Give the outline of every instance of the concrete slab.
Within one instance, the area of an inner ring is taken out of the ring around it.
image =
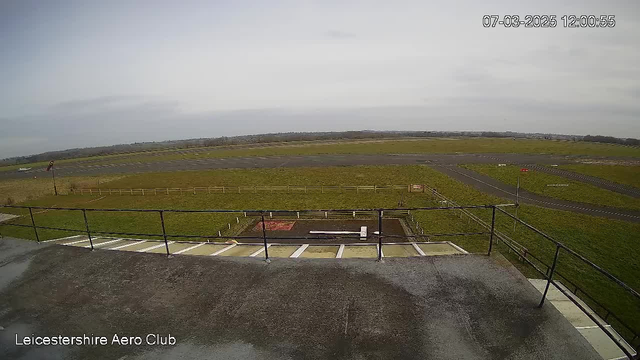
[[[152,241],[146,240],[148,241],[140,242],[143,240],[140,240],[138,244],[134,244],[120,249],[118,250],[125,251],[136,251],[140,250],[156,245],[160,244],[160,242]]]
[[[138,243],[143,240],[129,239],[122,239],[121,241],[117,243],[112,246],[107,245],[102,248],[105,249],[114,250],[118,250],[122,249],[123,250],[130,245],[132,245]]]
[[[417,246],[424,252],[426,256],[459,254],[463,253],[451,245],[446,243],[438,244],[433,244],[417,243]]]
[[[342,254],[342,258],[377,258],[377,247],[374,245],[370,245],[352,246],[346,245]]]
[[[383,243],[382,249],[385,257],[406,257],[421,256],[411,244],[407,245],[384,245]]]
[[[602,357],[604,360],[612,359],[627,358],[623,351],[619,348],[603,330],[598,327],[595,328],[579,329],[579,331]]]
[[[198,244],[188,243],[170,243],[169,246],[169,250],[171,254],[173,254],[178,251],[186,249],[193,246]],[[159,253],[166,254],[166,248],[164,247],[159,247],[161,248],[157,248],[147,251],[147,253]]]
[[[238,256],[242,257],[246,256],[247,257],[261,248],[262,248],[262,246],[256,245],[239,245],[232,248],[217,255],[218,256]]]
[[[335,259],[340,246],[309,246],[298,258],[328,258]]]
[[[208,243],[204,245],[185,252],[180,255],[197,255],[208,256],[230,245],[226,244],[220,244]]]
[[[0,336],[0,357],[7,359],[43,358],[42,351],[50,358],[183,359],[207,358],[266,359],[462,359],[469,360],[492,359],[570,359],[593,360],[601,358],[581,334],[551,305],[538,309],[539,294],[516,269],[492,256],[432,256],[405,258],[388,258],[382,263],[367,259],[343,261],[332,259],[276,259],[269,264],[246,257],[176,256],[170,261],[163,257],[122,251],[88,251],[74,247],[37,245],[25,240],[23,254],[10,249],[16,248],[3,238],[0,242],[0,263],[11,264],[29,261],[29,266],[13,277],[10,285],[2,289],[0,300],[0,322],[9,336]],[[74,346],[34,347],[16,346],[13,334],[83,334],[87,328],[99,335],[171,333],[177,340],[176,346]],[[42,296],[42,288],[47,288],[47,296]]]
[[[274,245],[270,247],[269,247],[268,251],[269,253],[269,257],[278,258],[287,258],[291,256],[299,247],[300,246],[278,245]]]
[[[553,300],[549,302],[560,311],[569,321],[572,325],[576,327],[591,326],[596,326],[596,323],[591,320],[585,313],[572,302],[566,299],[564,300]]]

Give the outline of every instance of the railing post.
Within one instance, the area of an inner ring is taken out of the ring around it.
[[[39,237],[35,223],[31,207],[29,207],[29,211],[33,228],[37,242],[39,243],[40,242]]]
[[[86,210],[84,209],[82,209],[86,230],[90,243],[91,250],[94,250],[94,248],[91,235],[87,217],[86,214]]]
[[[382,235],[383,237],[382,230],[382,211],[378,209],[378,261],[382,261]]]
[[[261,217],[262,223],[262,229],[264,245],[265,259],[265,260],[268,264],[270,261],[268,254],[268,247],[266,233],[266,227],[265,225],[264,212]]]
[[[494,206],[492,206],[492,220],[491,227],[490,240],[488,252],[488,256],[490,256],[492,249],[493,240],[495,231],[495,223],[496,207]]]
[[[560,249],[560,245],[556,244],[556,250],[550,273],[548,277],[548,281],[546,285],[545,290],[541,299],[540,303],[538,307],[541,308],[543,305],[550,285],[552,281],[552,277],[553,277],[557,262],[559,254]]]
[[[159,211],[161,221],[163,237],[164,239],[167,256],[170,256],[170,252],[169,250],[166,232],[165,227],[164,217],[163,215],[164,211],[162,210]]]

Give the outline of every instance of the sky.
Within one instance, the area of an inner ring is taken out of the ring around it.
[[[394,130],[507,131],[603,135],[640,138],[640,1],[635,1],[496,1],[351,1],[347,0],[299,1],[262,0],[248,1],[118,1],[56,1],[4,0],[0,4],[0,158],[71,148],[151,141],[297,131]],[[556,28],[484,28],[481,19],[486,15],[557,15]],[[562,15],[616,15],[614,28],[564,28]]]

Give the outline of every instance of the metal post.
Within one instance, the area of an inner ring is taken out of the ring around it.
[[[58,194],[57,189],[55,181],[55,170],[52,165],[51,171],[52,169],[52,177],[53,181],[54,193],[57,197]]]
[[[268,254],[268,247],[266,233],[266,229],[264,217],[264,215],[263,213],[261,217],[262,221],[262,230],[263,236],[265,257],[265,261],[270,262]]]
[[[556,250],[550,273],[548,277],[548,281],[546,285],[545,290],[541,299],[540,303],[538,307],[540,308],[542,307],[548,291],[549,287],[551,283],[552,279],[556,266],[559,254],[560,249],[560,245],[556,245]]]
[[[382,211],[378,209],[378,261],[381,261],[382,257],[382,235],[383,237],[382,230]]]
[[[90,242],[91,250],[94,250],[94,248],[90,231],[85,209],[82,209],[85,225],[87,234]]]
[[[490,256],[492,249],[493,240],[495,231],[495,220],[496,208],[494,205],[492,208],[492,217],[491,230],[489,247],[488,252],[488,256]]]
[[[36,239],[38,243],[40,242],[39,237],[35,223],[31,207],[29,207],[30,216],[31,218],[32,224]]]
[[[167,256],[170,256],[170,252],[169,250],[166,232],[165,228],[165,224],[164,220],[163,211],[161,210],[159,211],[160,215],[162,228],[163,236],[165,244]]]

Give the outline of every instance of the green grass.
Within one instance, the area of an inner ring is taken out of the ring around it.
[[[511,165],[500,167],[496,165],[472,164],[462,166],[463,167],[491,177],[502,182],[513,186],[517,186],[517,178],[520,174],[520,187],[530,192],[559,199],[626,209],[640,209],[640,199],[624,195],[588,184],[558,176],[532,170],[526,173],[520,173],[520,166]],[[549,184],[567,184],[570,186],[546,186]]]
[[[640,148],[608,144],[551,140],[525,139],[475,138],[431,138],[427,139],[407,139],[335,141],[276,143],[267,145],[199,148],[195,153],[181,154],[175,149],[162,150],[125,154],[119,154],[62,160],[55,163],[60,164],[89,160],[104,163],[151,162],[158,161],[212,158],[255,156],[288,155],[343,154],[374,154],[407,153],[500,153],[586,155],[640,157]],[[29,167],[46,166],[47,162],[6,166],[0,167],[0,171],[6,171],[15,170],[20,167]]]
[[[340,193],[324,194],[314,193],[277,194],[265,193],[134,196],[51,196],[28,202],[31,205],[105,208],[184,209],[264,209],[268,208],[287,209],[356,208],[396,207],[402,195],[406,207],[425,207],[439,204],[428,194],[412,194],[396,192],[376,193]],[[361,167],[339,167],[316,169],[228,170],[161,174],[142,174],[114,181],[114,184],[139,187],[170,183],[170,185],[217,184],[228,182],[242,182],[279,183],[289,178],[293,183],[306,184],[327,182],[331,184],[344,183],[427,183],[461,204],[493,204],[505,201],[480,192],[428,167],[417,166]],[[640,289],[640,244],[637,240],[640,224],[601,218],[569,212],[522,205],[519,211],[519,217],[575,250],[636,289]],[[630,324],[640,324],[640,306],[618,287],[592,269],[577,261],[566,253],[562,253],[558,270]],[[155,213],[145,214],[129,214],[90,212],[88,216],[91,227],[99,230],[161,233],[159,215]],[[208,214],[168,214],[166,216],[168,234],[214,235],[241,214],[212,215]],[[460,219],[457,212],[449,210],[415,211],[414,216],[428,234],[481,231],[480,227],[464,217]],[[531,253],[550,265],[555,249],[554,244],[520,225],[513,232],[513,221],[503,214],[497,213],[497,227],[527,248]],[[50,211],[34,214],[38,225],[84,229],[84,222],[80,211]],[[431,237],[431,241],[450,240],[472,252],[485,253],[488,245],[488,235],[479,235],[471,237]],[[1,234],[27,238],[34,238],[32,229],[0,226]],[[507,252],[502,244],[496,247],[527,275],[535,275],[529,268]],[[39,230],[43,239],[60,237],[71,234],[51,230]],[[488,222],[491,218],[491,210],[472,210]],[[23,210],[3,208],[3,212],[29,214]],[[28,216],[17,220],[13,223],[30,224]]]
[[[559,168],[608,180],[618,183],[640,188],[640,166],[611,165],[574,164],[576,165],[561,165]]]

